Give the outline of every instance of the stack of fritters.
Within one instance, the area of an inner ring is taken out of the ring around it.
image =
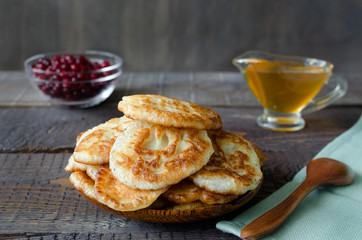
[[[221,129],[222,125],[220,116],[210,109],[191,103],[157,95],[131,95],[123,98],[117,108],[125,114],[120,118],[115,118],[86,131],[78,136],[76,146],[65,170],[71,172],[70,180],[74,187],[88,198],[117,211],[133,211],[145,208],[176,209],[186,209],[200,207],[207,205],[227,203],[257,187],[262,179],[262,173],[260,169],[265,160],[265,155],[251,141]]]

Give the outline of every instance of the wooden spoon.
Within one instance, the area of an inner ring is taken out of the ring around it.
[[[257,239],[261,238],[275,231],[287,218],[297,206],[299,202],[305,198],[308,194],[317,188],[322,186],[337,185],[344,185],[352,183],[354,178],[354,174],[348,166],[338,161],[327,158],[321,158],[310,161],[307,165],[307,174],[306,178],[301,185],[282,202],[278,205],[270,210],[247,225],[241,232],[241,238],[248,240]]]

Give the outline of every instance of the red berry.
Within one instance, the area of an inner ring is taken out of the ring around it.
[[[63,70],[69,70],[69,65],[67,63],[63,63],[60,65],[60,69]]]
[[[91,90],[92,89],[88,87],[86,88],[82,88],[81,91],[82,95],[84,95],[86,97],[92,97],[96,94]]]
[[[84,73],[80,72],[79,71],[76,75],[77,80],[84,80],[85,76]]]
[[[95,79],[99,78],[99,74],[95,73],[92,73],[91,75],[91,79]]]
[[[110,65],[109,61],[106,61],[106,60],[102,62],[101,67],[102,68],[104,68],[110,66]]]
[[[59,74],[59,77],[62,79],[64,79],[68,77],[67,71],[63,70],[61,70]]]
[[[76,73],[74,72],[68,72],[68,76],[71,78],[75,77],[76,75]]]
[[[42,63],[37,63],[35,66],[35,68],[41,70],[45,70],[47,67]]]
[[[57,84],[53,86],[53,96],[57,96],[61,95],[62,91],[62,88],[60,84]]]
[[[69,88],[64,88],[63,86],[62,91],[62,93],[65,97],[65,95],[69,95],[71,91],[70,90]]]
[[[56,55],[52,57],[53,62],[56,61],[60,62],[61,59],[60,56]]]
[[[61,56],[61,62],[64,63],[73,63],[75,60],[73,56],[69,54],[65,54]]]
[[[80,71],[79,70],[79,65],[73,63],[73,64],[70,65],[70,67],[71,71],[76,72]]]
[[[67,54],[66,59],[69,64],[71,64],[75,63],[75,59],[72,55],[68,55]]]
[[[61,79],[59,75],[55,74],[51,76],[51,80],[54,81],[61,81]]]
[[[93,65],[94,69],[100,69],[101,67],[101,65],[97,62],[96,61]]]
[[[80,65],[78,66],[80,71],[83,72],[87,71],[87,66],[85,65]]]
[[[44,66],[48,67],[51,63],[49,59],[47,58],[40,58],[39,60],[38,58],[38,63],[42,63]]]
[[[62,84],[63,88],[70,88],[71,86],[71,80],[69,78],[65,78],[62,80]]]
[[[72,101],[92,97],[99,93],[108,83],[101,83],[87,82],[93,79],[97,79],[101,77],[109,75],[116,71],[110,71],[103,73],[92,73],[91,71],[107,67],[111,65],[109,61],[92,62],[83,55],[80,55],[75,57],[69,54],[65,54],[61,56],[56,55],[51,58],[40,58],[36,63],[31,66],[36,77],[42,79],[50,80],[50,82],[42,83],[38,85],[39,89],[45,94],[66,100]]]
[[[76,59],[76,63],[79,64],[87,64],[89,62],[88,59],[86,59],[83,55],[79,55]]]

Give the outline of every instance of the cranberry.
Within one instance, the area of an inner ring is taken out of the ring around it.
[[[79,65],[86,64],[89,62],[88,59],[85,59],[87,58],[82,55],[79,55],[76,59],[76,64],[81,64]]]
[[[49,59],[47,58],[40,58],[38,61],[38,63],[42,63],[44,66],[48,67],[51,63]]]
[[[76,73],[74,72],[68,72],[69,79],[70,78],[72,78],[76,76]]]
[[[70,88],[72,86],[71,81],[72,80],[68,78],[64,78],[63,80],[62,78],[62,84],[63,88]]]
[[[71,91],[69,88],[64,88],[63,86],[62,90],[62,94],[65,96],[66,95],[70,95]]]
[[[80,92],[76,90],[75,89],[72,93],[73,100],[74,99],[78,99],[80,96]]]
[[[71,55],[67,54],[69,55],[65,55],[65,60],[66,58],[67,63],[71,64],[75,63],[75,58]]]
[[[47,80],[48,79],[46,74],[38,74],[37,77],[43,80]]]
[[[35,66],[36,69],[42,70],[46,70],[47,66],[46,67],[43,63],[39,62],[41,63],[37,63]]]
[[[61,63],[60,60],[53,60],[52,63],[53,68],[57,69],[61,69],[60,68]]]
[[[91,88],[87,87],[88,88],[82,88],[81,90],[81,94],[82,92],[83,96],[88,97],[93,97],[95,94],[93,90]]]
[[[88,69],[87,65],[84,65],[83,64],[79,65],[79,67],[80,71],[84,72],[88,70]]]
[[[70,69],[68,64],[67,63],[63,63],[60,65],[60,69],[63,70],[69,70]]]
[[[62,92],[62,88],[61,87],[57,87],[53,89],[53,93],[52,96],[55,97],[61,96]]]
[[[102,62],[101,67],[102,68],[104,68],[110,66],[110,65],[109,61],[106,61],[106,60]]]
[[[99,78],[100,75],[97,73],[92,73],[90,77],[91,79],[95,79]]]
[[[62,92],[62,85],[59,83],[55,83],[52,88],[53,88],[54,94],[56,96],[60,95]]]
[[[56,61],[60,61],[61,59],[61,57],[57,55],[56,55],[52,57],[53,62]]]
[[[96,61],[93,65],[95,69],[101,69],[102,68],[101,65],[97,62]]]
[[[59,74],[59,77],[62,79],[69,77],[68,76],[67,72],[63,70],[61,70]]]
[[[83,83],[79,83],[78,86],[80,90],[81,88],[81,90],[87,87],[87,84]]]
[[[46,70],[48,72],[52,74],[54,74],[56,71],[57,70],[53,67],[51,66],[48,66]]]
[[[63,63],[71,63],[75,62],[75,60],[73,56],[69,54],[65,54],[60,57],[60,61]]]
[[[80,72],[79,71],[76,75],[77,80],[84,80],[85,78],[85,77],[84,73]]]
[[[55,74],[53,75],[52,75],[50,79],[53,81],[61,81],[62,79],[59,75]]]
[[[87,81],[110,75],[116,72],[115,70],[101,73],[93,73],[90,71],[100,69],[111,66],[110,62],[106,60],[101,62],[92,62],[84,56],[80,55],[75,57],[70,54],[65,54],[61,56],[54,56],[51,58],[40,58],[32,67],[34,75],[38,78],[45,80],[49,80],[49,82],[43,82],[38,84],[38,86],[43,93],[47,95],[71,101],[89,98],[93,97],[103,90],[110,82],[94,82],[90,83]]]
[[[71,71],[76,72],[80,71],[79,70],[79,65],[73,63],[73,64],[70,65],[70,67]]]

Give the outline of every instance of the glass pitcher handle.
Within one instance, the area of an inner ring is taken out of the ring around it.
[[[302,114],[306,114],[322,109],[344,96],[347,90],[348,86],[347,82],[343,77],[336,75],[332,75],[329,79],[327,83],[327,84],[331,84],[335,83],[336,85],[334,89],[328,93],[323,96],[314,99],[302,110]]]

